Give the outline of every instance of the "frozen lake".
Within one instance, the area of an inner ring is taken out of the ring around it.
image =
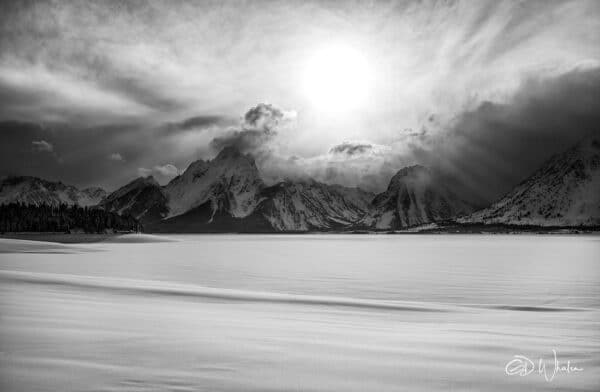
[[[286,391],[583,390],[596,391],[600,385],[600,236],[468,235],[192,235],[163,237],[170,241],[136,243],[128,241],[68,245],[0,239],[0,391]],[[507,375],[506,366],[518,354],[535,361],[535,370],[526,376]],[[570,364],[577,369],[555,373],[554,349],[561,366]],[[539,358],[546,364],[546,377],[538,372]]]

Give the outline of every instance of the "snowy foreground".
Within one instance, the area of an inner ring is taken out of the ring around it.
[[[169,242],[154,242],[146,237],[91,244],[60,244],[0,239],[0,391],[379,391],[492,390],[597,390],[600,383],[600,236],[453,236],[317,235],[295,236],[205,235],[201,236],[168,236]],[[507,375],[505,366],[519,354],[535,362],[535,371],[523,376]],[[561,367],[571,361],[572,370],[555,373],[554,349]],[[540,357],[546,365],[546,377],[538,372]]]

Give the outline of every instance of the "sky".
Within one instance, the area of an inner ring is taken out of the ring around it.
[[[481,1],[116,1],[7,1],[0,4],[0,175],[32,175],[85,187],[99,185],[111,191],[140,175],[153,175],[163,184],[183,171],[193,160],[213,158],[220,149],[231,144],[252,155],[268,183],[290,178],[312,177],[323,182],[362,187],[375,192],[384,190],[393,174],[406,165],[424,164],[442,172],[456,188],[475,199],[489,201],[501,196],[550,157],[588,134],[600,131],[600,3],[596,1]]]

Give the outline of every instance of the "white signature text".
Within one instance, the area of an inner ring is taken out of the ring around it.
[[[505,371],[507,375],[517,375],[523,377],[535,372],[545,378],[545,380],[549,382],[553,380],[558,373],[571,373],[582,372],[583,368],[573,365],[570,360],[561,362],[558,359],[556,351],[553,348],[553,361],[548,361],[541,358],[538,360],[537,365],[530,359],[522,355],[515,355],[513,359],[506,364]]]

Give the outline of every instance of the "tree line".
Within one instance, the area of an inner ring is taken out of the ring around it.
[[[58,206],[44,205],[36,205],[17,203],[0,205],[0,232],[66,232],[105,233],[113,231],[141,231],[141,226],[137,220],[129,215],[120,215],[97,208],[74,206],[63,204]]]

